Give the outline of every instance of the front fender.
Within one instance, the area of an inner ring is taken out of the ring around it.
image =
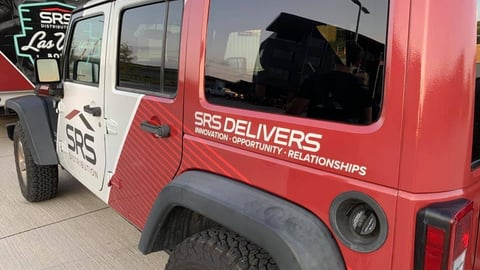
[[[338,247],[330,232],[324,223],[311,213],[292,203],[265,192],[224,177],[200,171],[189,171],[177,177],[163,189],[155,202],[144,228],[138,248],[145,254],[165,248],[165,246],[157,240],[163,224],[170,211],[175,207],[179,206],[184,207],[200,214],[238,233],[267,250],[280,267],[280,269],[299,270],[346,269]]]
[[[54,165],[58,164],[58,160],[55,147],[54,133],[55,127],[56,129],[57,118],[54,107],[54,99],[51,97],[43,97],[32,95],[19,97],[6,100],[5,107],[13,110],[17,113],[20,123],[24,129],[26,142],[31,152],[35,164],[40,165]],[[7,126],[7,133],[13,135],[13,126]]]

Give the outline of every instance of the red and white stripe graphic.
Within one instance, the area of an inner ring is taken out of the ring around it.
[[[34,86],[30,81],[11,61],[0,51],[0,92],[33,90]]]

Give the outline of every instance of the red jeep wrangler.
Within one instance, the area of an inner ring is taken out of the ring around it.
[[[480,98],[475,95],[476,62],[480,61],[476,49],[477,1],[376,0],[270,1],[203,0],[185,1],[118,0],[91,2],[73,12],[67,35],[63,61],[60,65],[53,59],[38,59],[36,63],[38,82],[50,84],[45,94],[7,100],[6,106],[19,114],[19,122],[7,128],[13,141],[21,190],[28,201],[38,201],[52,198],[57,190],[59,165],[141,230],[140,249],[144,254],[165,249],[171,252],[167,269],[329,269],[480,269],[478,238],[480,194]],[[236,98],[206,94],[207,87],[224,87],[237,94]]]

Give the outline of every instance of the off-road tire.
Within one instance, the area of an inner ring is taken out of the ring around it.
[[[237,234],[222,228],[213,228],[198,233],[186,239],[178,245],[170,255],[166,270],[244,270],[278,270],[278,267],[272,258],[266,251]]]
[[[14,154],[17,173],[20,188],[22,194],[27,201],[36,202],[47,200],[55,197],[58,187],[58,165],[39,165],[35,164],[29,147],[27,142],[26,142],[24,130],[19,121],[14,128]]]

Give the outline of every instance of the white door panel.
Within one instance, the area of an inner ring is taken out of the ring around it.
[[[105,153],[105,136],[106,130],[104,116],[104,98],[107,40],[107,24],[112,4],[106,4],[94,10],[87,10],[81,14],[77,13],[72,19],[72,29],[65,56],[66,69],[64,88],[64,98],[59,102],[58,131],[57,138],[58,154],[61,165],[76,178],[92,191],[96,193],[104,187],[105,165],[106,158]]]
[[[105,157],[103,149],[104,148],[103,127],[102,118],[94,116],[84,111],[83,106],[88,105],[92,108],[97,107],[101,108],[102,104],[99,104],[99,99],[95,100],[96,94],[99,90],[97,87],[93,87],[71,83],[65,83],[65,89],[68,89],[68,96],[59,103],[59,127],[58,131],[59,159],[63,167],[79,180],[86,180],[85,184],[97,190],[101,189],[104,170],[104,163]]]
[[[110,104],[106,104],[105,114],[106,116],[107,133],[106,138],[106,155],[109,157],[106,162],[106,171],[113,175],[119,159],[120,154],[126,139],[129,130],[140,102],[144,95],[111,89],[106,94],[106,98]]]

